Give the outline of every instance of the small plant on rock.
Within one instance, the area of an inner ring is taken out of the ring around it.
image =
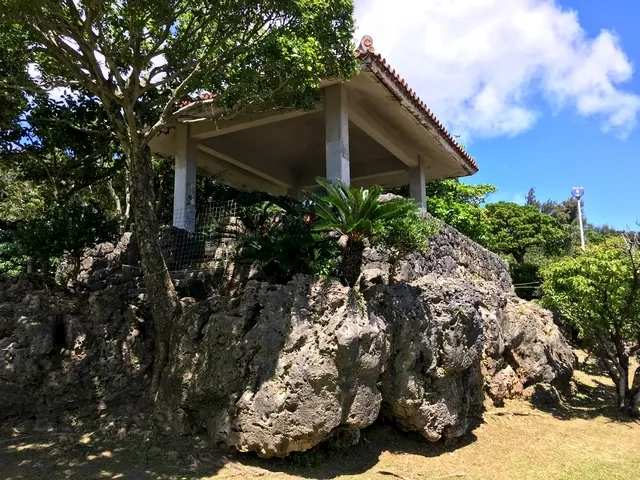
[[[412,252],[425,252],[429,244],[429,239],[440,229],[440,224],[438,220],[421,218],[419,207],[411,201],[407,200],[410,205],[407,215],[384,223],[380,231],[374,238],[372,243],[387,250],[389,254],[389,262],[391,266],[390,277],[390,283],[394,279],[398,264],[398,262]]]
[[[393,243],[388,233],[408,219],[415,218],[418,208],[411,200],[399,198],[386,202],[381,201],[380,197],[383,191],[381,187],[375,186],[368,189],[360,189],[352,187],[341,182],[331,182],[325,179],[319,178],[316,182],[322,187],[323,193],[313,196],[314,211],[317,218],[316,231],[334,232],[346,238],[346,244],[343,249],[341,263],[339,269],[341,275],[347,284],[352,287],[357,283],[361,270],[365,245],[367,241],[374,243],[379,235]]]
[[[339,247],[335,241],[314,230],[308,210],[301,202],[283,197],[276,197],[256,191],[246,198],[242,203],[243,211],[240,217],[245,229],[244,233],[240,238],[240,259],[247,259],[257,262],[266,278],[275,283],[286,283],[296,274],[301,273],[328,277],[335,273],[336,259],[339,255]]]

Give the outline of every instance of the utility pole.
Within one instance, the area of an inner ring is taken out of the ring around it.
[[[576,186],[571,189],[571,194],[578,202],[578,213],[580,230],[581,244],[582,250],[585,250],[585,244],[583,222],[581,204],[581,199],[584,194],[584,188],[580,186]]]

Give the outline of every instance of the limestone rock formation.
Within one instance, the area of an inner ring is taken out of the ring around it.
[[[388,355],[389,347],[384,318],[367,313],[362,303],[338,282],[325,283],[305,276],[297,276],[288,285],[273,285],[251,281],[237,298],[215,297],[195,307],[195,311],[186,315],[182,334],[174,346],[171,378],[180,384],[170,386],[171,391],[183,391],[182,408],[192,414],[198,426],[206,428],[215,441],[230,445],[242,451],[253,450],[264,456],[283,456],[291,452],[305,450],[328,438],[339,427],[364,428],[377,418],[382,399],[377,384]]]
[[[37,276],[0,279],[0,390],[0,421],[11,419],[19,421],[31,418],[37,424],[71,423],[72,419],[96,418],[105,409],[124,400],[140,398],[146,384],[146,374],[152,362],[153,327],[147,314],[135,305],[136,301],[126,289],[113,287],[87,295],[73,293],[55,285],[46,284]]]
[[[392,266],[385,252],[367,249],[360,291],[351,290],[336,282],[299,275],[286,285],[234,279],[238,288],[216,283],[217,290],[204,301],[182,299],[188,307],[172,333],[171,357],[162,386],[169,398],[168,419],[178,433],[207,430],[215,442],[268,457],[280,457],[310,448],[332,437],[341,445],[358,440],[359,432],[382,414],[393,418],[403,429],[420,432],[429,441],[458,438],[468,432],[471,417],[480,417],[485,393],[497,404],[543,383],[547,391],[566,391],[575,359],[548,311],[515,297],[505,262],[447,226],[442,227],[427,252],[413,254]],[[98,246],[83,260],[75,292],[41,285],[28,277],[0,280],[0,392],[12,391],[13,395],[0,395],[0,419],[23,416],[90,415],[129,399],[139,399],[148,381],[152,360],[153,330],[139,276],[135,244],[128,236],[123,243]]]

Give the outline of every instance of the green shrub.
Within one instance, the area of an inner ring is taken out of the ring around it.
[[[239,237],[239,259],[255,261],[259,264],[263,274],[271,281],[277,283],[287,283],[294,275],[299,273],[330,277],[335,275],[340,252],[336,241],[315,231],[313,217],[308,208],[300,201],[286,197],[278,197],[262,192],[251,192],[239,196],[237,200],[240,206],[238,217],[243,227],[243,232]]]
[[[390,277],[392,282],[398,261],[413,252],[424,252],[428,248],[429,240],[439,229],[440,225],[439,221],[420,218],[418,206],[410,200],[406,200],[416,207],[409,207],[406,216],[388,221],[383,224],[372,240],[372,244],[380,246],[388,250],[392,270]]]

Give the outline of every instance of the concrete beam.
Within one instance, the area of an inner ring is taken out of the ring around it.
[[[173,226],[195,233],[196,209],[196,166],[197,144],[196,140],[190,137],[187,125],[182,124],[177,126],[176,131],[176,149],[175,156],[174,189]]]
[[[326,159],[326,178],[329,180],[338,180],[349,185],[350,181],[349,142],[349,124],[347,92],[342,84],[336,84],[328,87],[324,89],[325,129]]]
[[[352,179],[353,182],[359,181],[372,180],[378,180],[378,179],[382,180],[386,177],[391,177],[404,174],[406,176],[406,170],[393,170],[395,171],[390,171],[373,174],[354,177]]]
[[[284,113],[280,112],[265,112],[254,115],[251,118],[243,117],[220,121],[212,120],[202,121],[191,124],[191,136],[200,140],[219,136],[261,126],[302,116],[323,109],[323,105],[318,105],[315,111],[292,111]]]
[[[349,117],[351,121],[369,136],[399,160],[410,168],[419,165],[416,157],[408,152],[401,144],[398,140],[389,135],[383,126],[376,120],[354,106],[351,106],[349,113]]]
[[[198,174],[210,177],[215,180],[243,191],[259,190],[280,196],[288,194],[286,189],[248,171],[229,163],[202,150],[198,149]]]
[[[363,175],[351,178],[351,183],[354,187],[361,188],[367,188],[374,185],[382,185],[389,188],[399,187],[407,184],[407,170],[395,170],[369,175]],[[305,191],[312,190],[318,187],[318,185],[307,182],[299,189]]]
[[[199,144],[197,148],[202,151],[220,159],[230,164],[238,167],[266,180],[287,190],[291,188],[291,185],[285,182],[267,174],[242,162],[239,161],[223,153],[204,145]]]

